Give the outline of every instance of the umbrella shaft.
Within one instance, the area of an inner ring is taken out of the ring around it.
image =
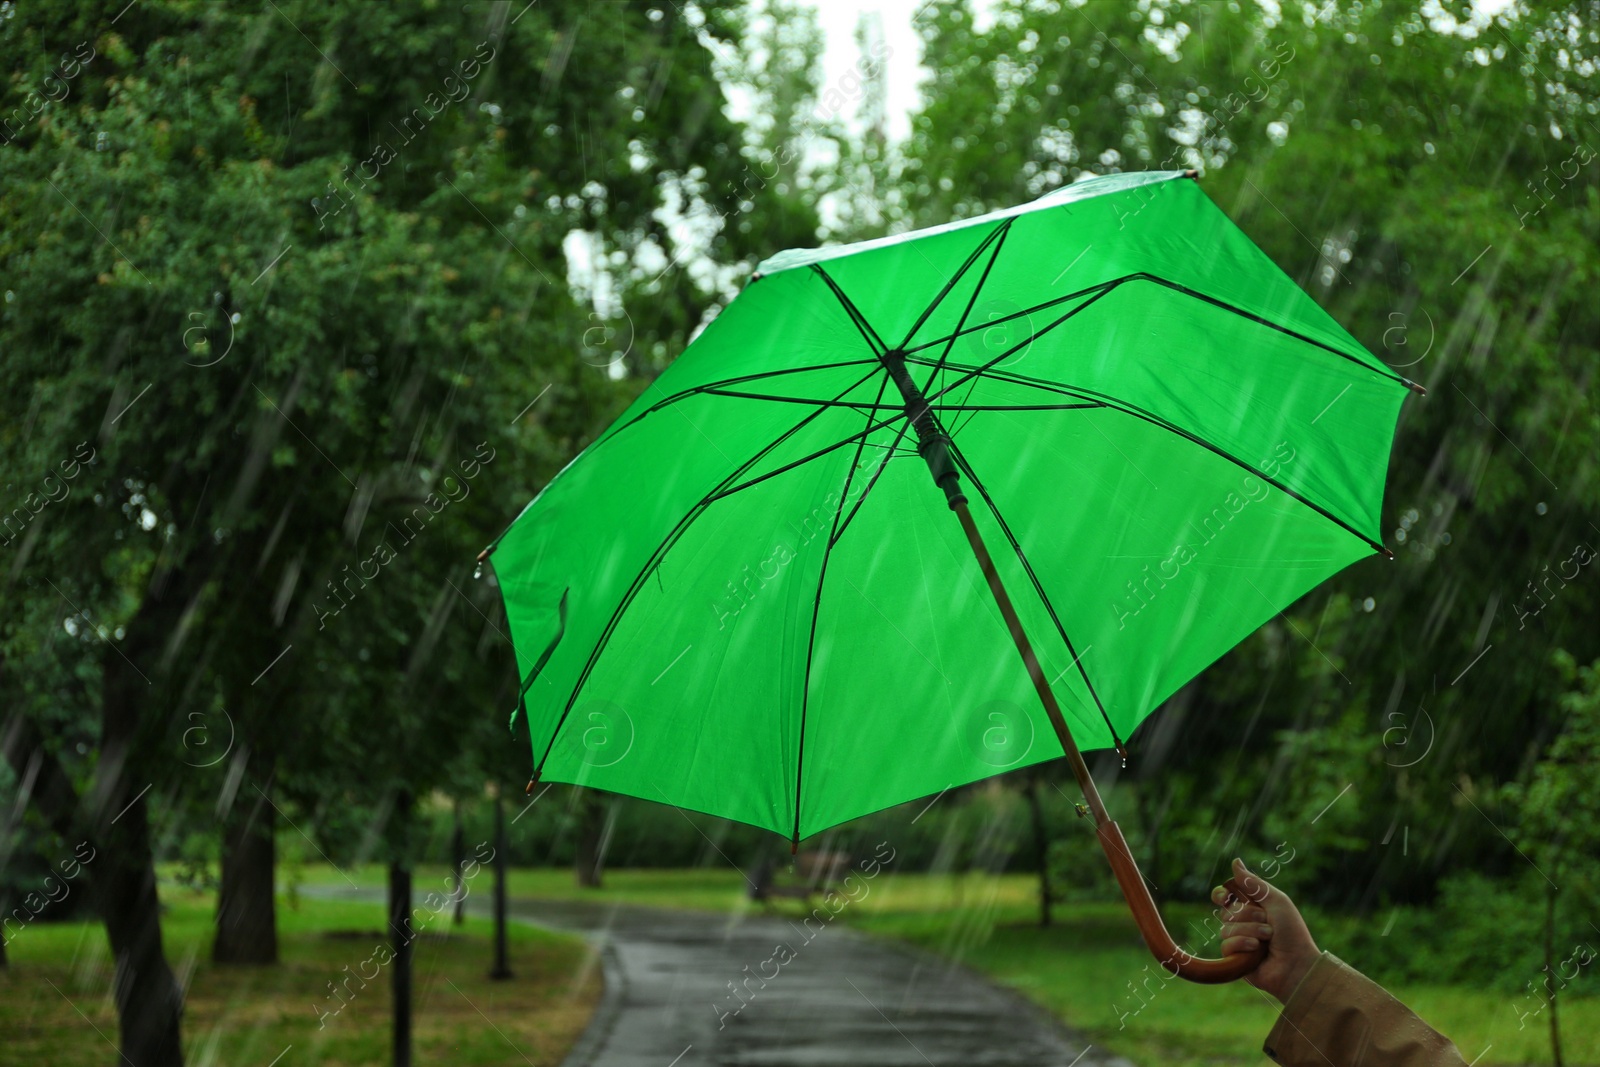
[[[878,356],[900,391],[908,418],[916,430],[918,439],[917,451],[928,465],[936,484],[943,490],[952,509],[965,504],[966,498],[959,488],[959,473],[951,453],[951,439],[939,423],[926,396],[916,384],[906,367],[905,352],[891,349]]]
[[[1071,735],[1063,715],[1028,639],[964,498],[952,505],[960,520],[1003,617],[1054,728],[1097,828],[1111,822],[1079,749]]]

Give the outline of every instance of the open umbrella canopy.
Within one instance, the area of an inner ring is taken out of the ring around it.
[[[872,811],[1064,754],[962,529],[931,477],[893,370],[903,365],[945,435],[980,531],[1080,749],[1118,746],[1173,691],[1319,582],[1381,546],[1378,516],[1395,420],[1409,384],[1364,349],[1241,233],[1184,172],[1140,172],[1080,181],[1022,207],[853,246],[779,253],[608,430],[551,480],[491,548],[519,662],[537,777],[597,787],[753,824],[798,839]]]

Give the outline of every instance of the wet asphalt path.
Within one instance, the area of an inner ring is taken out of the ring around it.
[[[582,902],[511,900],[507,906],[513,920],[581,934],[597,944],[604,964],[605,992],[593,1020],[561,1067],[1074,1067],[1134,1067],[1130,1062],[1087,1043],[1020,996],[936,956],[868,937],[842,925],[753,913],[741,916]],[[467,906],[476,915],[487,915],[488,899],[475,893]],[[324,890],[323,895],[379,899],[377,894]]]
[[[607,991],[594,1020],[562,1067],[1012,1067],[1133,1067],[1082,1041],[1018,995],[936,957],[874,940],[836,923],[801,925],[798,920],[759,914],[733,916],[586,903],[517,901],[509,909],[518,920],[582,933],[602,943]]]

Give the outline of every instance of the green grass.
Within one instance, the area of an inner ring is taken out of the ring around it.
[[[385,939],[382,905],[300,898],[294,906],[279,898],[280,967],[214,967],[209,960],[215,897],[163,884],[163,938],[168,959],[187,991],[183,1028],[186,1062],[266,1065],[292,1044],[285,1065],[381,1065],[390,1062],[390,966],[380,967],[373,948]],[[492,958],[489,924],[475,919],[455,928],[419,908],[414,971],[415,1055],[417,1063],[488,1064],[559,1062],[586,1025],[600,992],[599,968],[583,940],[512,923],[508,935],[513,980],[492,983],[485,977]],[[111,996],[112,963],[103,925],[91,923],[32,924],[17,932],[7,948],[10,966],[0,970],[0,1034],[5,1034],[2,1061],[76,1067],[116,1062],[117,1020]],[[342,980],[345,1000],[333,999],[327,983]],[[346,976],[379,970],[368,983]]]
[[[1126,1056],[1137,1064],[1184,1066],[1267,1063],[1260,1048],[1277,1015],[1277,1003],[1243,983],[1204,988],[1177,980],[1163,981],[1121,903],[1058,905],[1054,927],[1042,931],[1037,925],[1036,882],[1030,875],[967,875],[963,878],[885,872],[868,883],[867,894],[841,911],[839,917],[871,935],[900,939],[967,964],[1020,991],[1085,1035],[1096,1046]],[[1519,1031],[1515,995],[1446,985],[1402,985],[1390,990],[1455,1042],[1466,1060],[1485,1066],[1551,1064],[1547,1019],[1540,1014]],[[609,870],[602,890],[578,890],[569,869],[515,870],[509,888],[514,897],[606,900],[724,912],[751,910],[740,874],[730,870]],[[1564,1059],[1569,1067],[1600,1064],[1600,998],[1590,996],[1561,1003]],[[1168,922],[1179,928],[1206,915],[1202,907],[1173,907]],[[307,868],[306,884],[338,884],[336,872]],[[350,872],[362,884],[381,885],[381,868]],[[1148,989],[1147,1003],[1137,1014],[1129,983]],[[800,915],[799,902],[781,901],[777,910]]]

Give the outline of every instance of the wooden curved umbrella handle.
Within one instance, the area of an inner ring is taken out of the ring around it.
[[[1096,831],[1145,943],[1165,969],[1181,978],[1200,984],[1220,984],[1234,981],[1254,971],[1266,957],[1267,948],[1263,946],[1251,952],[1231,955],[1218,959],[1193,957],[1179,948],[1167,931],[1130,850],[1116,822],[1107,821],[1100,824]],[[1226,885],[1237,897],[1244,895],[1231,878]]]

